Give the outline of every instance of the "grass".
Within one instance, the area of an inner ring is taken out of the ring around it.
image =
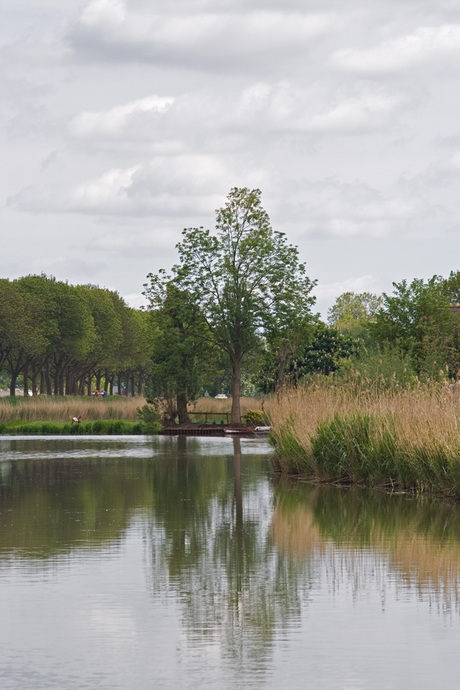
[[[343,386],[323,385],[286,391],[269,403],[268,411],[274,431],[273,437],[277,453],[275,468],[277,472],[304,474],[321,481],[332,481],[384,487],[422,493],[433,493],[460,498],[460,394],[458,390],[452,392],[432,383],[409,390],[388,390],[378,392]]]
[[[138,410],[147,403],[143,397],[110,396],[106,398],[73,396],[59,397],[38,396],[36,397],[0,398],[0,433],[42,434],[125,433],[151,433],[158,430],[151,427],[146,420],[140,420]],[[208,418],[208,422],[224,423],[228,420],[225,414],[231,411],[231,399],[219,399],[204,397],[189,406],[189,411],[194,413],[191,421],[204,422],[206,413],[212,412],[223,416],[213,416]],[[241,405],[243,416],[247,411],[261,408],[261,401],[251,398],[242,398]],[[81,417],[80,425],[71,424],[72,417]],[[117,426],[116,422],[123,422],[124,426]],[[100,423],[104,429],[99,431]],[[135,431],[127,431],[128,428]]]
[[[0,423],[0,434],[11,435],[135,435],[148,433],[146,425],[140,421],[112,420],[97,420],[73,424],[61,421],[36,421],[24,423],[20,422]]]
[[[0,423],[7,423],[20,420],[24,422],[41,421],[65,421],[70,422],[72,418],[81,416],[82,421],[111,420],[128,420],[133,421],[138,420],[137,408],[145,404],[145,398],[117,396],[104,398],[98,397],[84,397],[80,396],[56,397],[38,396],[31,398],[12,398],[6,397],[0,399]]]

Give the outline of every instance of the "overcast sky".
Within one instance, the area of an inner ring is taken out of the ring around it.
[[[184,226],[214,227],[215,209],[223,205],[231,186],[259,187],[274,228],[286,233],[289,241],[298,246],[311,278],[317,279],[317,308],[325,315],[337,296],[347,290],[391,291],[391,282],[459,270],[460,240],[460,2],[454,0],[220,0],[40,0],[4,0],[0,25],[0,129],[2,158],[0,188],[0,276],[12,278],[41,271],[74,284],[90,282],[118,290],[133,306],[138,306],[147,273],[170,268],[177,258],[175,247]]]

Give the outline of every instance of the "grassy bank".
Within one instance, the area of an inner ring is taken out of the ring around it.
[[[142,421],[112,420],[97,420],[73,424],[61,421],[46,421],[20,422],[0,423],[0,435],[136,435],[150,433],[147,427]]]
[[[146,404],[144,397],[92,397],[70,396],[61,398],[57,397],[38,396],[31,398],[12,398],[6,397],[0,399],[0,434],[104,434],[151,433],[151,429],[146,430],[146,419],[140,419],[138,410]],[[192,422],[226,422],[231,409],[231,399],[219,399],[204,397],[189,406]],[[249,410],[260,410],[261,402],[253,398],[243,398],[241,404],[243,416]],[[71,424],[72,417],[81,417],[81,424]]]
[[[278,455],[274,465],[278,472],[306,475],[320,481],[363,484],[407,491],[432,493],[460,498],[460,394],[435,385],[420,386],[414,390],[365,391],[348,387],[336,387],[329,385],[304,388],[286,392],[270,404],[269,412],[274,430],[274,440]]]

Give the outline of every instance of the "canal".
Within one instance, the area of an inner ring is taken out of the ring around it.
[[[262,439],[143,437],[0,437],[0,689],[5,690],[87,690],[274,689],[408,689],[457,688],[460,675],[460,506],[446,502],[353,489],[319,486],[274,477],[270,465],[271,447]]]

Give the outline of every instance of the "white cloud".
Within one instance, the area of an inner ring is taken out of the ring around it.
[[[146,216],[157,214],[179,216],[187,212],[201,210],[206,213],[222,195],[221,190],[229,190],[232,177],[217,159],[207,156],[179,156],[177,157],[158,157],[144,165],[139,164],[128,168],[112,168],[101,175],[74,186],[63,189],[56,188],[30,187],[23,190],[9,200],[10,206],[30,212],[77,213],[104,215]]]
[[[354,292],[359,293],[366,292],[379,293],[381,290],[377,280],[371,275],[362,275],[364,276],[351,277],[344,280],[326,284],[316,285],[312,292],[319,300],[324,301],[334,299],[338,296],[346,292]]]
[[[283,230],[307,257],[315,256],[311,269],[327,287],[348,276],[376,275],[382,283],[403,275],[445,273],[458,250],[460,213],[458,186],[460,170],[457,73],[460,69],[460,8],[453,1],[385,0],[340,2],[336,0],[253,0],[154,0],[94,0],[90,2],[46,0],[20,0],[14,5],[15,23],[0,27],[2,102],[0,106],[0,136],[6,171],[0,193],[9,203],[0,204],[0,224],[8,229],[9,242],[2,246],[3,273],[23,271],[33,257],[35,270],[68,271],[69,281],[80,280],[85,262],[101,282],[123,281],[127,293],[138,294],[144,278],[139,274],[150,261],[168,267],[175,259],[174,245],[184,225],[211,225],[231,186],[259,187],[275,228]],[[449,235],[449,252],[438,238]],[[94,255],[107,265],[92,265]]]
[[[331,108],[306,120],[305,129],[312,132],[325,133],[357,133],[361,134],[370,131],[377,130],[394,123],[396,115],[412,103],[408,98],[398,94],[385,92],[381,90],[370,89],[357,96],[346,97]]]
[[[146,115],[150,117],[163,113],[173,104],[174,98],[153,95],[148,97],[130,102],[105,111],[84,111],[71,121],[69,127],[71,134],[78,137],[102,137],[117,138],[124,134],[129,127],[135,127],[139,117]]]
[[[460,24],[445,24],[438,26],[428,26],[420,27],[413,33],[388,40],[376,47],[367,49],[359,48],[351,48],[335,52],[332,58],[334,64],[342,69],[367,74],[399,73],[403,70],[417,65],[442,61],[445,68],[446,62],[458,59],[460,55]]]
[[[284,134],[326,136],[333,134],[350,135],[367,133],[385,128],[394,123],[397,117],[417,105],[417,100],[405,94],[364,84],[349,88],[343,87],[330,94],[319,93],[316,88],[306,89],[297,83],[285,81],[274,83],[264,81],[255,83],[240,90],[217,95],[204,90],[182,94],[176,97],[153,95],[99,111],[85,111],[72,118],[68,128],[70,136],[77,140],[90,140],[92,145],[109,140],[118,146],[127,142],[145,142],[151,152],[175,155],[207,148],[216,152],[246,150],[254,145],[254,141],[271,133]],[[216,131],[220,137],[216,141]]]
[[[416,223],[424,224],[432,212],[430,205],[409,189],[396,189],[385,193],[364,183],[341,183],[338,179],[331,178],[315,182],[305,180],[300,182],[297,191],[291,190],[290,199],[291,213],[296,217],[301,217],[304,234],[316,239],[320,238],[341,239],[365,238],[369,239],[392,238],[405,233]],[[282,203],[276,210],[277,217],[287,216],[289,212]]]

